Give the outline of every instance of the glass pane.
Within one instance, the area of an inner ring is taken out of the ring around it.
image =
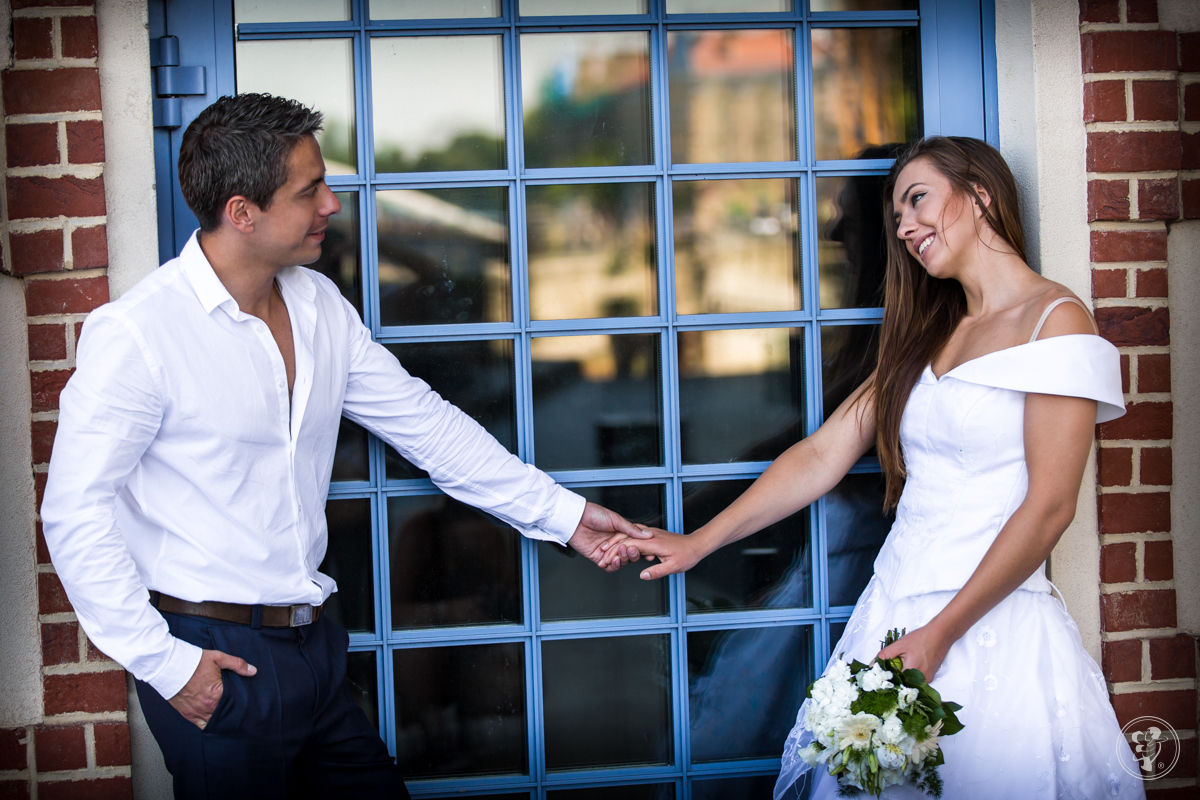
[[[803,329],[769,328],[704,331],[680,331],[678,336],[681,455],[684,464],[772,460],[804,436],[805,381],[804,334]]]
[[[870,375],[877,365],[879,329],[878,324],[864,325],[822,326],[821,337],[824,420],[828,420],[832,414]]]
[[[340,421],[332,474],[332,481],[365,481],[370,480],[368,434],[366,430],[347,419],[343,418]]]
[[[628,566],[613,574],[603,572],[574,550],[542,541],[538,543],[538,559],[541,619],[546,622],[582,619],[663,616],[669,611],[666,581],[641,581],[638,566]],[[573,491],[620,514],[631,521],[655,527],[664,527],[665,494],[661,484],[599,487],[572,487]]]
[[[607,786],[595,788],[581,788],[547,792],[547,800],[675,800],[675,788],[673,784],[643,784],[632,786]]]
[[[772,178],[673,182],[673,202],[677,313],[684,314],[757,312],[798,310],[802,307],[800,235],[797,180]]]
[[[689,632],[687,636],[687,647],[692,761],[697,762],[736,759],[779,757],[812,677],[812,631],[810,627],[781,627],[774,626],[724,631]],[[710,794],[710,797],[751,797],[756,795],[731,794]]]
[[[894,513],[885,515],[883,509],[885,490],[883,475],[876,473],[847,474],[838,485],[825,496],[826,508],[826,527],[830,606],[854,605],[873,574],[874,561],[894,522]]]
[[[788,161],[796,159],[793,35],[792,30],[726,30],[722,31],[674,31],[668,33],[668,59],[672,163],[696,163]]]
[[[372,561],[372,523],[371,502],[369,498],[327,499],[325,511],[328,533],[327,549],[319,570],[337,582],[337,589],[326,602],[324,612],[352,633],[371,633],[375,632],[374,613],[374,575]]]
[[[467,625],[521,623],[520,534],[486,513],[443,495],[422,496],[388,497],[387,504],[390,557],[392,626],[394,630]]]
[[[381,191],[376,193],[379,266],[380,318],[383,326],[511,321],[512,314],[509,242],[508,190],[505,186]]]
[[[740,800],[772,800],[774,787],[777,779],[775,775],[743,777],[704,780],[696,780],[692,782],[692,800],[731,800],[736,797]]]
[[[481,774],[528,773],[528,762],[525,703],[524,649],[521,643],[494,644],[395,650],[393,654],[396,704],[396,761],[407,779]]]
[[[666,9],[668,14],[723,13],[774,12],[787,12],[792,10],[792,0],[666,0]]]
[[[809,516],[807,508],[740,541],[719,550],[688,571],[685,577],[688,614],[763,608],[806,608],[812,606]],[[752,480],[685,482],[683,490],[684,533],[690,534],[707,523],[748,488]]]
[[[541,16],[616,15],[648,14],[648,0],[589,0],[585,3],[575,0],[519,0],[520,16]]]
[[[347,682],[356,704],[363,710],[373,727],[379,728],[378,686],[377,673],[376,651],[351,652],[347,654]]]
[[[917,0],[810,0],[810,10],[814,12],[845,11],[876,11],[917,10]]]
[[[317,134],[328,173],[333,175],[356,174],[357,158],[353,50],[352,39],[287,39],[283,40],[240,40],[235,45],[237,92],[242,93],[266,93],[295,100],[324,114],[324,129]]]
[[[543,33],[520,36],[526,168],[605,166],[649,164],[653,162],[649,78],[649,33],[639,31],[622,32]]]
[[[830,639],[831,655],[838,656],[838,652],[835,647],[840,641],[844,633],[847,623],[845,620],[840,622],[830,622]]]
[[[546,765],[548,770],[640,765],[670,765],[674,760],[672,756],[670,635],[652,635],[542,641]],[[602,687],[611,687],[617,691],[604,691]]]
[[[515,386],[512,340],[496,340],[398,344],[386,345],[410,374],[425,381],[446,400],[461,409],[478,422],[511,452],[516,453]],[[387,479],[391,480],[428,478],[428,474],[405,459],[389,445],[385,450]]]
[[[884,178],[879,174],[847,177],[816,177],[817,212],[819,240],[820,302],[822,309],[882,307],[886,262],[886,229],[880,200]],[[867,153],[867,158],[895,158],[896,148],[876,148],[877,152]]]
[[[526,189],[531,319],[544,320],[657,315],[658,311],[657,290],[655,213],[655,188],[653,183],[609,183],[603,184],[536,185]]]
[[[498,35],[470,36],[377,37],[371,39],[371,63],[376,172],[476,170],[504,169],[506,165],[502,37]]]
[[[660,348],[658,334],[607,335],[540,337],[531,339],[534,431],[537,465],[544,470],[584,469],[598,467],[656,466],[663,463]]]
[[[915,140],[920,136],[919,67],[919,40],[917,27],[899,28],[862,27],[858,28],[812,28],[813,90],[816,158],[824,160],[882,157],[865,148]]]
[[[343,296],[355,307],[361,319],[363,315],[362,277],[359,237],[358,192],[335,192],[343,210],[329,219],[320,259],[308,267],[325,275],[337,285]]]
[[[234,0],[234,18],[236,23],[334,21],[351,21],[351,0]]]
[[[433,3],[428,0],[369,0],[371,20],[398,19],[487,18],[500,16],[500,0],[437,0]]]

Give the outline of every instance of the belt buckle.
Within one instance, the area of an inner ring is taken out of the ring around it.
[[[302,605],[295,605],[289,606],[289,627],[296,627],[311,624],[313,620],[313,606],[306,604]]]

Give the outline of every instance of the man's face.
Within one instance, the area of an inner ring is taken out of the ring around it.
[[[320,149],[314,137],[307,136],[294,147],[288,159],[288,180],[275,193],[267,209],[256,209],[253,241],[263,259],[279,267],[311,264],[319,258],[329,217],[341,211],[341,205],[324,180],[325,168]]]

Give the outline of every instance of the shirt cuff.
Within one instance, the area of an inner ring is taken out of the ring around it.
[[[551,539],[563,545],[567,544],[574,534],[582,518],[586,502],[585,498],[559,485],[553,512],[547,520],[543,529]]]
[[[169,700],[181,691],[194,674],[202,657],[202,648],[174,637],[172,650],[163,669],[154,677],[146,681],[165,699]]]

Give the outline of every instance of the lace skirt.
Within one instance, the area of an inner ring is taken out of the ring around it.
[[[1017,590],[996,606],[951,647],[932,684],[944,698],[964,706],[957,714],[965,728],[942,741],[946,763],[938,769],[945,783],[945,800],[999,800],[1011,798],[1144,798],[1143,780],[1110,704],[1101,671],[1084,648],[1077,627],[1063,605],[1048,593]],[[886,631],[894,627],[913,630],[927,624],[952,598],[956,592],[938,592],[892,600],[874,576],[861,596],[841,638],[831,653],[866,663],[877,654]],[[806,701],[786,742],[775,798],[836,798],[838,785],[823,769],[812,770],[795,754],[813,739],[803,727]],[[910,787],[889,787],[882,796],[890,800],[926,797]]]

